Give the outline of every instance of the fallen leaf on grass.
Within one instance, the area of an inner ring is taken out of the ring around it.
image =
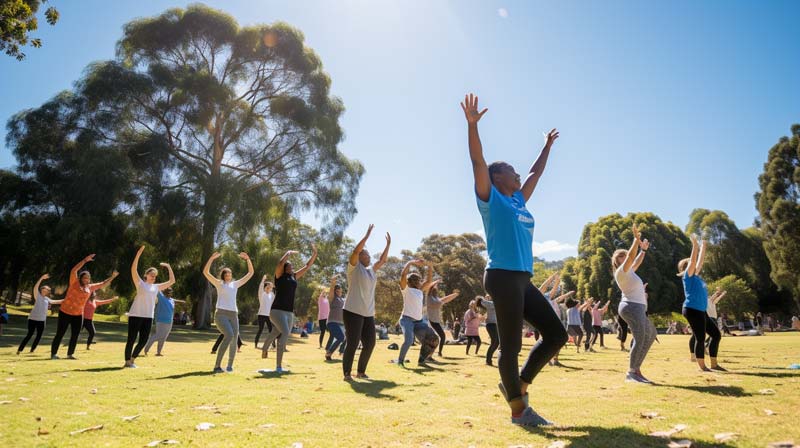
[[[213,411],[218,410],[218,407],[214,405],[199,405],[201,406],[196,406],[191,409],[198,410],[208,410]]]
[[[100,425],[93,426],[70,432],[70,436],[75,435],[87,432],[101,430],[105,427],[102,424]]]
[[[727,442],[732,441],[736,439],[738,435],[739,434],[731,432],[727,432],[725,433],[719,433],[714,435],[715,440],[719,442]]]
[[[20,396],[19,401],[24,402],[30,401],[30,398],[25,397],[21,397]]]
[[[303,448],[303,443],[299,442],[294,442],[291,447],[292,448]]]
[[[641,412],[640,415],[641,418],[652,419],[654,419],[661,416],[656,412]]]
[[[435,447],[435,445],[433,443],[429,442],[425,442],[420,445],[423,447]]]
[[[13,402],[9,400],[2,400],[4,401],[0,401],[0,405],[10,404]]]
[[[676,441],[672,441],[668,444],[668,448],[691,448],[692,444],[692,441],[687,439],[684,439]]]
[[[769,444],[768,447],[771,448],[797,448],[798,446],[799,445],[795,445],[793,441],[783,441],[779,442],[774,442]]]
[[[763,395],[772,395],[776,394],[776,391],[773,389],[760,389],[758,392]]]
[[[232,427],[235,425],[231,423],[223,423],[222,426],[225,427]]]
[[[166,445],[179,444],[180,442],[176,440],[168,440],[164,439],[166,440],[156,440],[151,442],[146,445],[148,447],[155,447],[159,445]]]
[[[129,422],[134,420],[141,416],[141,414],[136,414],[138,415],[126,416],[120,417],[125,421],[129,421]]]
[[[196,430],[201,431],[205,431],[215,427],[216,425],[212,424],[214,423],[202,422],[204,423],[201,423],[196,426]]]
[[[665,431],[657,431],[649,434],[650,436],[666,438],[670,438],[671,436],[684,430],[689,427],[684,424],[678,424],[669,430]]]
[[[87,414],[87,412],[72,412],[74,413],[69,413],[69,415],[80,416],[88,415]]]
[[[171,409],[169,409],[164,412],[170,413],[174,413],[177,411],[173,408]]]
[[[769,416],[777,415],[776,412],[773,411],[769,409],[764,409],[765,414]]]
[[[258,427],[262,428],[267,429],[275,427],[277,425],[270,423],[266,424],[263,424]]]
[[[707,406],[702,404],[700,405],[698,405],[697,408],[702,408],[700,409],[704,408],[707,408]]]
[[[49,431],[45,429],[41,428],[39,428],[37,434],[38,435],[48,435],[49,433]]]
[[[96,394],[98,393],[98,389],[94,388],[90,390],[90,394]]]
[[[564,441],[555,441],[546,446],[548,447],[546,448],[565,448],[567,445],[568,444]]]
[[[463,423],[464,427],[469,428],[473,428],[473,426],[472,422],[468,421],[466,421]]]
[[[312,411],[308,409],[301,411],[301,414],[310,414]]]

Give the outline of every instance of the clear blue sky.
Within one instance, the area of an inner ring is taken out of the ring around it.
[[[768,149],[800,119],[800,2],[706,1],[641,2],[637,1],[574,2],[396,0],[278,1],[207,1],[235,16],[242,25],[282,20],[299,27],[333,79],[333,93],[343,98],[347,111],[342,121],[347,136],[340,148],[367,166],[358,201],[359,213],[347,232],[358,239],[369,222],[376,223],[378,235],[392,231],[395,252],[416,248],[423,237],[433,233],[457,233],[482,230],[473,195],[464,119],[458,103],[466,92],[474,91],[489,110],[480,124],[487,161],[504,159],[524,173],[541,148],[542,132],[556,126],[561,131],[544,175],[529,205],[537,220],[535,254],[552,260],[573,254],[584,224],[613,212],[650,211],[683,227],[692,208],[724,209],[740,227],[750,226],[755,215],[753,196]],[[37,106],[78,79],[89,62],[111,58],[123,24],[134,18],[153,15],[185,3],[173,1],[53,1],[62,16],[55,28],[42,24],[43,49],[29,49],[26,62],[0,56],[0,119],[3,123],[20,110]],[[12,167],[13,157],[4,145],[0,149],[0,167]],[[376,237],[367,247],[377,251],[382,243]]]

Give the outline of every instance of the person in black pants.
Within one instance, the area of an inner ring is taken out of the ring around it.
[[[224,338],[224,334],[220,333],[214,344],[212,348],[211,354],[216,354],[217,351]],[[241,337],[240,335],[237,339],[237,345],[239,353],[241,351],[241,347],[244,345],[242,341]]]
[[[474,181],[474,192],[484,226],[489,261],[484,276],[484,288],[494,299],[500,343],[502,349],[498,364],[501,381],[499,386],[511,409],[511,423],[524,426],[551,425],[528,405],[527,388],[542,368],[567,341],[567,335],[560,321],[553,311],[550,303],[530,281],[533,272],[533,258],[532,249],[534,220],[526,206],[543,172],[553,143],[559,136],[555,128],[547,134],[543,149],[527,174],[524,183],[511,165],[504,162],[495,162],[490,165],[485,162],[477,125],[487,109],[478,112],[478,99],[470,93],[461,104],[468,126],[468,143]],[[539,330],[541,338],[534,346],[521,370],[518,370],[518,355],[521,350],[523,320]]]
[[[427,317],[430,325],[434,330],[439,338],[438,351],[438,356],[443,356],[442,351],[446,341],[446,335],[441,324],[441,312],[442,306],[457,298],[460,292],[456,289],[453,293],[440,298],[438,290],[438,285],[442,279],[434,281],[428,293],[426,300]]]
[[[50,300],[51,292],[51,288],[45,285],[41,285],[41,282],[49,278],[49,274],[43,274],[39,279],[34,286],[32,297],[35,301],[34,306],[28,318],[27,325],[27,333],[19,345],[17,353],[19,355],[25,348],[35,331],[36,335],[30,349],[30,353],[34,352],[40,341],[45,328],[46,320],[49,306],[53,304],[60,304],[62,300]]]
[[[582,324],[583,329],[585,333],[584,348],[584,352],[596,352],[591,346],[591,341],[594,334],[594,331],[592,323],[592,316],[591,312],[594,299],[590,297],[586,302],[581,312]]]

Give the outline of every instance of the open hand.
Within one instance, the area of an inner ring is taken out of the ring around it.
[[[163,267],[164,267],[169,269],[170,267],[171,266],[167,263],[163,262],[158,264]]]
[[[238,256],[243,259],[245,260],[249,260],[250,258],[248,254],[244,252],[240,252]]]
[[[218,252],[214,252],[210,257],[211,260],[214,260],[221,257],[221,254]]]
[[[476,124],[481,118],[488,110],[486,107],[482,111],[478,112],[478,97],[471,93],[465,96],[464,102],[461,103],[462,111],[463,109],[468,124]]]
[[[547,134],[543,133],[545,140],[545,146],[547,147],[551,147],[555,140],[559,137],[559,132],[554,127],[550,132],[546,133]]]
[[[40,277],[40,280],[46,280],[50,278],[49,274],[46,273],[44,274]]]
[[[650,243],[648,239],[645,239],[641,241],[640,246],[644,251],[648,250],[650,246]]]
[[[93,261],[96,255],[97,254],[90,254],[83,260],[84,262],[85,263]]]

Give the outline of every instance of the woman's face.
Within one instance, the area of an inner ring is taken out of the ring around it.
[[[46,288],[42,288],[40,292],[42,296],[49,298],[52,292],[50,288],[48,287],[44,287]]]
[[[625,253],[619,253],[615,258],[615,260],[614,260],[617,266],[618,266],[622,265],[624,261],[627,254]]]
[[[294,272],[293,267],[291,263],[285,263],[284,268],[284,273],[290,275],[294,274]]]
[[[155,282],[157,277],[157,273],[156,272],[151,270],[145,274],[145,281],[150,284],[156,283]]]
[[[80,282],[81,286],[85,286],[84,287],[89,285],[91,281],[91,275],[87,273],[80,277]]]
[[[369,265],[371,261],[371,257],[368,251],[366,250],[362,250],[359,255],[359,259],[360,263],[364,266],[369,266]]]
[[[337,285],[334,290],[334,296],[338,298],[342,297],[342,289],[341,287]]]
[[[510,164],[504,164],[498,171],[493,174],[492,182],[494,183],[496,187],[502,187],[508,190],[517,191],[521,189],[521,177]]]
[[[264,289],[266,293],[271,293],[274,287],[274,285],[270,283],[268,284],[266,284]]]
[[[232,273],[229,271],[224,271],[222,277],[223,282],[228,283],[232,281]]]
[[[413,276],[408,279],[408,286],[412,288],[419,289],[420,287],[420,278],[417,276]]]

